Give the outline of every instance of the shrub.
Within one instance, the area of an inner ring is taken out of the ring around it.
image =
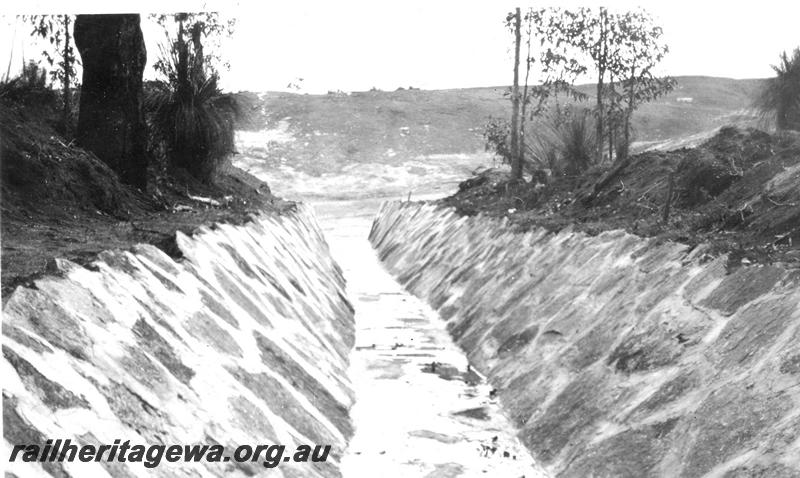
[[[24,66],[21,74],[18,78],[24,85],[30,88],[37,88],[42,89],[46,87],[46,79],[47,73],[45,69],[32,60],[28,60],[30,61]]]
[[[243,109],[233,94],[223,93],[218,85],[218,76],[214,73],[207,75],[202,58],[202,48],[196,44],[192,50],[186,42],[178,41],[168,53],[163,48],[159,63],[168,80],[152,82],[145,91],[145,109],[151,129],[151,138],[156,144],[151,146],[151,150],[161,150],[171,166],[182,168],[203,182],[212,182],[227,158],[235,152],[235,124],[243,117]]]
[[[523,151],[524,163],[531,166],[535,169],[548,169],[555,173],[560,169],[559,163],[561,155],[560,147],[557,140],[556,129],[544,127],[545,123],[543,121],[539,128],[534,128],[534,132],[530,131],[526,131],[525,138],[525,150]]]
[[[594,115],[588,109],[566,108],[557,108],[530,123],[525,134],[525,147],[523,153],[524,168],[531,172],[545,169],[556,175],[577,175],[594,163],[595,131]],[[484,127],[485,150],[494,152],[505,163],[510,163],[510,126],[507,121],[493,118]]]
[[[774,117],[775,123],[778,130],[800,130],[800,48],[795,48],[791,57],[784,51],[780,57],[780,64],[771,66],[777,75],[768,80],[756,101],[756,105],[764,115]]]
[[[213,181],[220,166],[228,156],[234,152],[235,124],[241,113],[238,103],[233,95],[222,93],[218,86],[217,76],[213,75],[201,83],[192,81],[188,94],[179,94],[174,84],[159,82],[147,95],[145,102],[146,109],[149,113],[153,139],[162,143],[164,152],[170,164],[185,169],[194,176],[206,182]]]
[[[46,82],[47,71],[32,60],[23,65],[23,69],[19,76],[0,82],[0,98],[29,106],[55,106],[56,96],[54,91],[47,87]]]
[[[503,162],[510,164],[511,160],[510,143],[509,139],[510,133],[510,124],[504,120],[496,118],[490,118],[484,128],[483,135],[485,142],[485,150],[493,152],[496,156],[500,157]]]
[[[596,138],[594,117],[591,112],[586,109],[576,110],[570,110],[566,119],[555,126],[555,135],[560,145],[561,157],[561,171],[568,175],[576,175],[585,170],[593,163]]]

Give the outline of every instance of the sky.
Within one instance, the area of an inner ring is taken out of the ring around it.
[[[408,0],[387,2],[378,0],[302,1],[266,1],[126,0],[115,2],[35,0],[7,0],[0,8],[0,67],[4,71],[13,50],[12,65],[17,65],[24,51],[27,58],[35,57],[42,47],[31,43],[26,26],[19,26],[15,15],[26,13],[141,13],[214,10],[237,19],[236,34],[222,44],[222,53],[232,67],[222,75],[222,86],[229,90],[286,90],[289,83],[301,84],[300,92],[359,91],[375,88],[391,90],[410,86],[427,89],[505,85],[512,81],[512,37],[503,24],[506,14],[514,7],[532,5],[507,1]],[[800,33],[795,26],[800,14],[800,2],[769,0],[755,2],[682,0],[662,1],[569,1],[557,3],[562,7],[607,5],[616,8],[644,7],[664,29],[664,39],[671,49],[661,66],[659,73],[673,75],[702,75],[741,78],[760,78],[772,76],[771,64],[777,63],[779,52],[800,46]],[[151,65],[156,58],[162,33],[149,21],[142,22]],[[149,66],[145,77],[155,76]]]

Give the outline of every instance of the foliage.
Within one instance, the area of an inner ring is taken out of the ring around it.
[[[772,66],[777,76],[768,80],[756,101],[756,105],[764,115],[774,115],[777,130],[800,130],[800,48],[795,48],[791,56],[784,52],[780,55],[780,63]]]
[[[617,50],[612,58],[613,62],[612,70],[621,80],[622,91],[617,95],[618,101],[612,102],[612,105],[619,105],[618,109],[611,108],[612,125],[622,129],[622,138],[618,145],[618,157],[626,157],[631,140],[631,116],[640,104],[652,101],[672,91],[677,83],[673,78],[654,76],[653,70],[669,51],[668,46],[661,42],[663,31],[659,26],[655,25],[651,16],[643,10],[625,12],[617,15],[619,34],[617,41]]]
[[[47,71],[36,62],[30,59],[23,67],[22,71],[19,76],[0,83],[0,99],[5,99],[20,104],[30,106],[46,106],[52,108],[56,101],[55,94],[51,89],[47,88]]]
[[[526,45],[527,49],[525,86],[528,94],[522,99],[525,105],[533,104],[533,109],[528,110],[531,119],[545,112],[550,100],[562,95],[575,101],[583,101],[588,97],[573,87],[575,81],[586,72],[586,68],[581,62],[574,49],[569,47],[576,32],[569,27],[567,11],[556,7],[538,9],[530,8],[524,16]],[[529,73],[534,66],[539,80],[537,84],[529,86]],[[538,44],[538,50],[531,53],[532,44]]]
[[[74,15],[31,15],[23,17],[33,26],[31,35],[40,37],[49,41],[50,49],[43,49],[42,55],[51,67],[57,66],[50,71],[51,80],[61,83],[62,97],[61,95],[62,107],[61,128],[66,137],[70,136],[71,125],[74,120],[74,112],[72,111],[73,95],[72,87],[77,85],[76,65],[80,63],[75,54],[74,41],[71,34],[71,30],[74,23]]]
[[[531,172],[544,169],[548,170],[554,175],[576,175],[585,170],[594,163],[595,126],[593,113],[588,108],[572,107],[564,107],[558,105],[539,115],[534,122],[529,124],[531,130],[537,134],[526,134],[531,140],[525,144],[524,167]],[[495,153],[503,162],[510,163],[511,159],[510,146],[510,123],[506,120],[491,118],[484,128],[484,137],[486,141],[486,150]]]
[[[29,60],[27,64],[24,63],[21,75],[15,79],[20,82],[20,84],[30,88],[38,88],[42,89],[46,88],[46,81],[47,71],[33,60]]]
[[[196,177],[207,182],[213,181],[220,167],[228,156],[234,152],[235,125],[242,115],[242,109],[233,95],[223,93],[218,85],[218,75],[214,72],[208,73],[201,41],[203,25],[199,20],[184,30],[184,16],[179,16],[178,34],[170,49],[161,48],[160,70],[167,79],[152,83],[146,93],[145,108],[151,128],[151,133],[157,149],[162,150],[171,165],[183,168]],[[185,31],[191,31],[190,42],[185,41]]]
[[[58,82],[62,84],[66,81],[75,85],[76,79],[76,65],[81,63],[75,53],[74,41],[71,37],[70,30],[71,26],[74,22],[74,15],[30,15],[24,17],[33,27],[31,35],[40,37],[48,41],[50,46],[42,51],[42,55],[51,67],[56,66],[50,72],[51,81]]]
[[[180,41],[188,44],[199,42],[209,48],[200,52],[201,56],[200,61],[205,65],[209,73],[219,75],[220,69],[229,70],[230,66],[219,54],[222,38],[231,36],[235,29],[235,19],[231,18],[227,19],[222,18],[218,12],[197,12],[199,13],[153,14],[149,17],[157,22],[163,29],[167,46],[167,48],[160,44],[161,54],[152,67],[158,72],[168,78],[176,73],[173,67],[177,64],[172,61],[170,51],[176,52],[174,46]],[[183,29],[179,28],[175,35],[169,23],[178,23],[184,25],[190,25],[190,28]]]
[[[569,111],[566,119],[556,126],[556,136],[560,149],[561,155],[560,159],[561,173],[568,175],[578,175],[592,165],[594,156],[595,134],[595,118],[590,110],[582,108]]]
[[[578,94],[572,86],[576,78],[585,74],[593,74],[596,79],[595,132],[596,145],[595,152],[597,161],[602,159],[605,139],[609,140],[609,156],[615,148],[626,155],[630,137],[630,118],[639,105],[657,98],[673,89],[675,85],[674,79],[655,77],[653,70],[669,51],[662,39],[663,31],[644,10],[612,12],[602,7],[597,9],[585,7],[571,10],[556,8],[530,9],[525,16],[529,46],[532,37],[539,50],[528,58],[528,65],[538,63],[540,80],[539,84],[528,89],[532,108],[530,112],[531,118],[544,113],[550,100],[562,94],[580,101],[587,99],[585,95]]]
[[[584,101],[589,97],[574,87],[575,81],[588,71],[583,58],[584,52],[576,47],[584,33],[576,27],[573,12],[555,7],[539,8],[528,8],[523,17],[525,48],[525,71],[518,139],[522,162],[528,170],[547,169],[554,174],[577,174],[593,162],[587,152],[594,150],[587,146],[587,141],[594,141],[595,135],[586,129],[595,124],[584,109],[562,108],[559,97],[574,102]],[[492,151],[505,161],[510,163],[513,149],[511,129],[514,122],[491,120],[485,127],[484,134],[486,149]],[[516,35],[516,11],[506,16],[506,25]],[[534,128],[526,128],[527,119],[533,122]]]
[[[510,138],[510,151],[519,151],[520,162],[525,162],[525,156],[530,152],[530,148],[526,143],[525,129],[526,120],[532,120],[541,115],[547,110],[549,103],[561,94],[575,101],[583,101],[587,96],[574,88],[574,81],[587,70],[578,60],[573,49],[567,48],[571,41],[565,41],[578,33],[566,28],[568,17],[565,11],[559,8],[549,7],[540,9],[528,8],[523,17],[519,9],[507,15],[505,23],[515,36],[515,53],[519,50],[520,37],[523,24],[526,50],[524,83],[521,99],[517,90],[511,90],[505,95],[512,95],[512,116]],[[512,163],[512,173],[519,179],[522,173],[521,168]],[[538,84],[530,85],[532,71],[538,80]],[[542,142],[533,138],[538,147]],[[521,112],[517,107],[521,102]],[[517,73],[515,66],[515,82]]]
[[[225,158],[234,152],[234,126],[241,113],[233,96],[222,93],[217,84],[217,77],[213,75],[202,83],[192,82],[192,88],[188,99],[178,96],[175,86],[163,82],[146,96],[146,108],[150,115],[152,128],[158,141],[162,142],[164,149],[171,164],[187,169],[191,174],[205,181],[212,181]]]
[[[509,122],[498,118],[490,118],[486,125],[484,126],[483,135],[485,142],[485,150],[493,152],[496,156],[500,157],[502,161],[510,164],[511,160],[510,138],[509,138],[511,128]]]
[[[593,164],[593,155],[595,139],[594,132],[594,116],[589,109],[576,106],[568,107],[563,107],[557,106],[539,119],[534,125],[538,133],[536,134],[528,152],[536,167],[548,169],[555,175],[577,175]]]

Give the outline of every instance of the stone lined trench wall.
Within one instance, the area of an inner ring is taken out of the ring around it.
[[[427,300],[447,322],[448,329],[476,366],[487,373],[527,447],[555,477],[637,477],[650,476],[799,477],[800,468],[800,273],[773,266],[754,266],[726,272],[726,257],[710,258],[699,248],[647,240],[619,231],[590,236],[568,230],[555,234],[543,232],[510,233],[504,220],[458,216],[451,210],[418,203],[385,203],[374,222],[370,237],[383,262],[411,292]]]
[[[9,454],[13,444],[43,443],[45,439],[70,438],[74,444],[111,444],[115,439],[130,440],[132,444],[220,444],[232,447],[239,445],[282,444],[289,450],[300,444],[332,444],[331,458],[326,464],[283,464],[270,470],[262,466],[263,460],[253,463],[165,463],[151,470],[140,463],[10,463],[7,476],[125,477],[130,476],[338,476],[338,461],[353,430],[347,414],[354,400],[346,371],[354,337],[353,311],[344,294],[344,280],[312,215],[302,206],[295,212],[281,216],[263,215],[242,226],[222,225],[201,229],[191,237],[178,234],[177,244],[184,257],[177,262],[153,246],[141,245],[128,252],[104,252],[88,269],[66,261],[56,261],[52,274],[14,292],[4,304],[2,359],[4,446]]]

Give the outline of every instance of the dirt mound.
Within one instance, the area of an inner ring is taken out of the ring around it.
[[[613,229],[624,229],[643,236],[655,236],[691,244],[710,243],[714,252],[732,252],[732,266],[743,260],[765,262],[779,261],[800,264],[800,137],[787,134],[773,136],[758,130],[727,127],[699,147],[665,152],[647,152],[632,157],[630,163],[594,194],[589,194],[596,183],[608,172],[608,168],[594,168],[577,177],[557,178],[546,186],[534,184],[507,185],[507,178],[494,176],[493,187],[479,177],[465,181],[457,194],[442,201],[464,214],[484,213],[507,216],[517,227],[524,229],[536,226],[557,230],[572,224],[589,233]]]
[[[742,131],[731,127],[721,129],[719,133],[699,148],[688,150],[678,165],[676,173],[680,194],[676,201],[685,207],[694,207],[705,203],[718,196],[757,164],[774,154],[774,145],[771,137],[766,133],[756,130]]]
[[[66,144],[56,132],[45,124],[30,117],[22,105],[4,102],[0,110],[0,132],[2,139],[0,146],[3,202],[5,208],[17,208],[35,211],[44,206],[54,206],[53,213],[62,210],[65,205],[121,217],[127,216],[132,206],[135,211],[154,206],[148,204],[144,197],[124,187],[110,169],[93,155],[71,144]]]

